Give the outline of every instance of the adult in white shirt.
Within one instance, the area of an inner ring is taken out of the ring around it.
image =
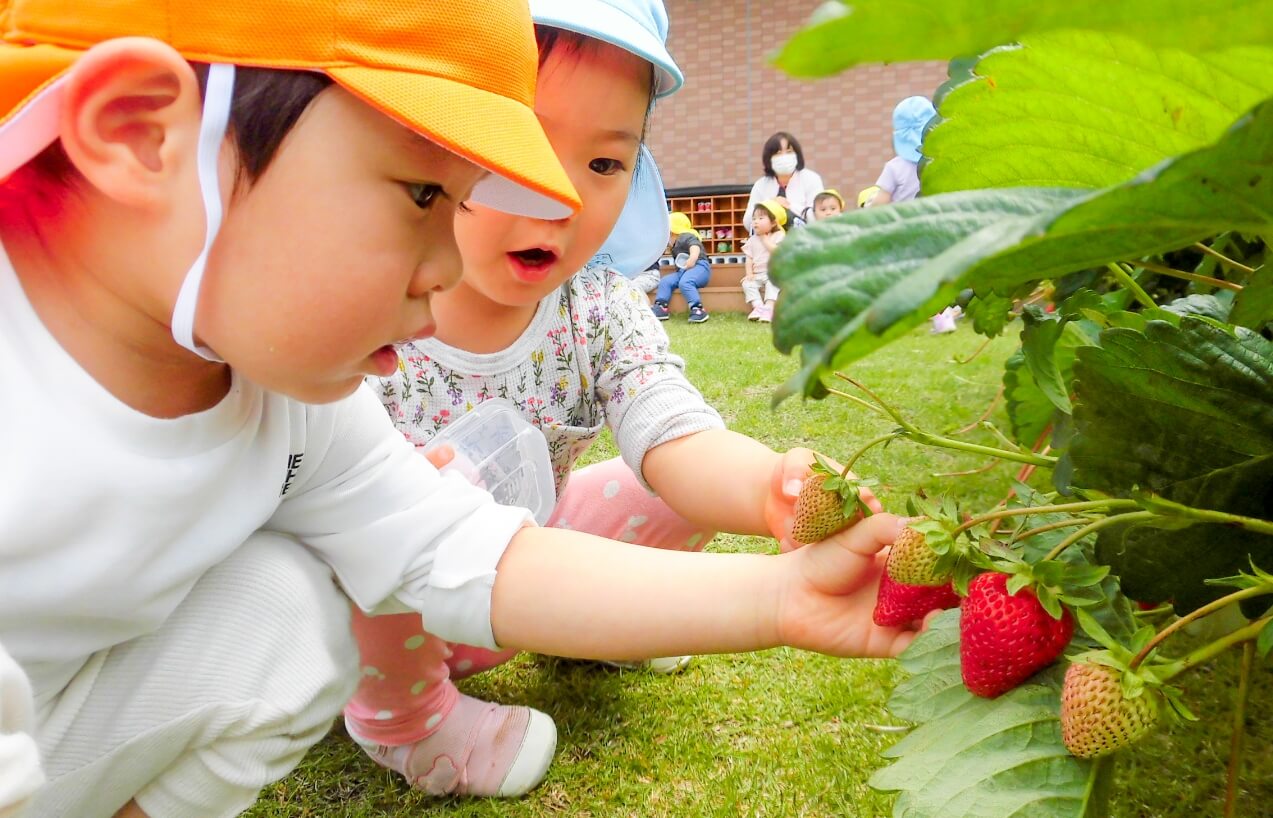
[[[765,143],[762,153],[763,176],[754,183],[744,216],[743,223],[748,232],[752,231],[752,215],[758,203],[769,200],[776,200],[798,217],[812,206],[814,197],[824,189],[823,181],[819,174],[805,167],[805,160],[801,146],[795,137],[785,132],[778,132],[771,136]]]

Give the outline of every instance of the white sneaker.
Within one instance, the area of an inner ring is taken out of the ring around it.
[[[671,675],[682,671],[687,668],[693,659],[692,655],[663,657],[634,662],[612,661],[602,661],[605,665],[625,670],[645,670],[656,675]]]

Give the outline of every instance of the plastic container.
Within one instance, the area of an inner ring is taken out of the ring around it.
[[[681,253],[676,255],[675,260],[675,266],[679,268],[684,269],[689,263],[689,253]]]
[[[454,449],[454,459],[440,470],[445,472],[457,471],[473,484],[488,491],[500,504],[528,508],[540,526],[546,524],[556,503],[555,486],[547,442],[542,433],[521,416],[511,402],[503,399],[490,399],[482,403],[439,432],[424,448],[425,453],[444,444]]]

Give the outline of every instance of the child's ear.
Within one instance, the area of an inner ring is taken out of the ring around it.
[[[201,116],[201,97],[195,73],[185,58],[165,43],[148,38],[120,38],[93,46],[74,64],[67,76],[59,134],[63,147],[74,166],[92,186],[120,204],[148,209],[163,206],[171,197],[170,187],[193,166]]]

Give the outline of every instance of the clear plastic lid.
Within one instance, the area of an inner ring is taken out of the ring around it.
[[[485,401],[440,431],[424,448],[426,452],[442,445],[451,446],[455,455],[454,459],[442,468],[443,472],[457,471],[472,483],[488,491],[500,504],[528,508],[539,525],[546,524],[556,503],[555,486],[547,442],[542,433],[522,417],[511,402],[498,398]]]

